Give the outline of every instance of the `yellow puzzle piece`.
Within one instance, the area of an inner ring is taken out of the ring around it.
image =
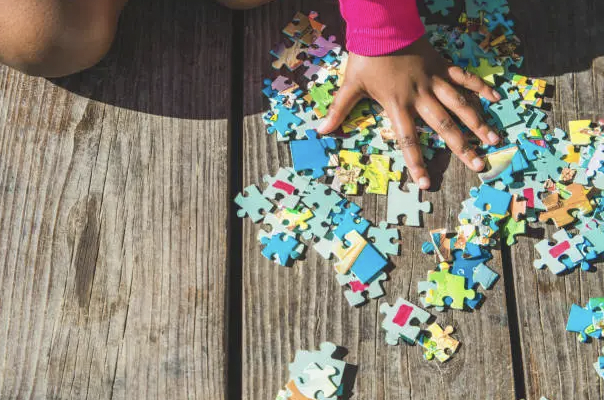
[[[345,239],[351,244],[345,247],[343,242],[337,239],[334,240],[334,244],[332,248],[332,251],[340,261],[336,262],[334,266],[337,272],[341,274],[347,273],[355,262],[359,255],[367,244],[364,238],[356,231],[354,229],[345,235]]]
[[[367,193],[380,194],[385,195],[388,191],[388,185],[389,181],[400,181],[401,177],[401,171],[390,171],[390,157],[386,155],[373,154],[369,156],[371,162],[366,166],[362,177],[368,184],[366,191]]]
[[[589,145],[591,142],[592,136],[583,131],[589,130],[591,124],[591,120],[577,120],[575,121],[569,121],[569,134],[571,142],[575,145],[584,146]]]

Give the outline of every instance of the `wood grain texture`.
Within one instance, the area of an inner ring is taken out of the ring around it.
[[[532,238],[521,237],[518,245],[512,246],[516,297],[527,391],[527,399],[537,399],[543,396],[552,399],[604,399],[604,386],[591,365],[596,361],[601,343],[582,344],[577,342],[575,334],[564,331],[572,302],[584,305],[590,297],[601,296],[604,285],[600,264],[597,272],[584,272],[579,270],[565,276],[555,276],[546,270],[536,271],[532,264],[534,259],[539,257],[533,246],[544,237],[550,237],[555,230],[553,226],[547,225],[545,232],[533,231]],[[595,118],[604,115],[603,97],[604,91],[603,46],[599,39],[604,30],[596,17],[604,12],[604,4],[590,1],[554,1],[545,11],[539,1],[513,1],[512,10],[519,20],[527,22],[534,18],[534,13],[538,11],[544,15],[539,24],[520,24],[518,28],[525,47],[524,52],[527,56],[526,72],[546,79],[555,86],[555,97],[549,101],[553,106],[548,119],[551,128],[558,127],[567,130],[569,120]],[[534,228],[543,227],[543,224],[533,224]]]
[[[127,7],[114,49],[107,59],[93,70],[52,83],[43,79],[30,78],[4,67],[0,68],[0,342],[0,399],[61,399],[222,399],[226,397],[225,288],[226,284],[228,181],[227,153],[230,82],[231,13],[211,3],[157,1],[132,3]],[[189,110],[203,110],[209,117],[197,120]],[[189,118],[176,118],[174,108],[188,111]],[[107,101],[103,104],[60,87]]]
[[[416,282],[426,279],[426,273],[436,265],[431,257],[420,254],[421,243],[427,239],[428,229],[444,226],[455,228],[461,203],[468,195],[469,188],[478,183],[477,177],[466,169],[456,160],[449,160],[444,153],[433,166],[433,171],[446,170],[441,190],[424,195],[433,203],[435,213],[425,218],[425,228],[403,228],[403,255],[393,259],[395,268],[385,286],[387,294],[385,298],[358,309],[349,307],[336,280],[331,262],[324,262],[311,248],[303,261],[299,261],[291,268],[280,267],[262,257],[256,235],[259,229],[247,220],[244,224],[243,256],[244,263],[243,399],[269,399],[286,383],[289,365],[297,349],[316,349],[322,341],[329,340],[348,349],[347,362],[358,366],[353,399],[418,399],[431,398],[454,399],[509,399],[514,397],[510,344],[503,281],[486,294],[487,299],[480,311],[471,313],[451,311],[437,315],[440,322],[453,324],[457,329],[457,335],[464,344],[456,358],[444,365],[423,360],[421,348],[405,346],[390,347],[385,344],[378,304],[385,301],[392,303],[400,296],[418,303]],[[244,185],[261,182],[263,174],[275,173],[279,166],[291,165],[288,147],[277,143],[274,137],[267,135],[260,115],[268,105],[260,92],[263,77],[275,75],[270,68],[269,48],[281,38],[280,30],[297,11],[318,10],[320,20],[328,24],[329,34],[336,34],[342,42],[337,1],[276,2],[245,14],[246,48],[245,58]],[[376,223],[386,217],[386,197],[366,196],[353,198],[363,207],[363,216]],[[497,253],[491,264],[501,273],[501,258]]]

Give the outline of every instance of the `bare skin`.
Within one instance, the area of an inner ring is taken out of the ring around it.
[[[344,83],[337,93],[326,120],[318,129],[319,133],[324,134],[335,131],[359,100],[365,97],[374,98],[382,105],[390,118],[411,177],[423,189],[430,188],[430,179],[422,155],[413,117],[418,115],[444,139],[451,150],[470,168],[475,171],[483,170],[485,165],[451,117],[447,110],[457,115],[480,140],[487,144],[496,145],[500,139],[496,132],[485,123],[480,113],[472,106],[459,88],[461,86],[474,92],[493,102],[500,100],[499,94],[488,86],[478,77],[448,63],[431,45],[426,39],[422,38],[406,48],[391,55],[376,57],[365,57],[350,53]]]
[[[4,12],[0,16],[0,62],[31,75],[54,77],[67,75],[87,68],[97,63],[105,54],[111,46],[115,32],[119,15],[127,0],[83,0],[79,1],[65,0],[0,0],[0,7]]]

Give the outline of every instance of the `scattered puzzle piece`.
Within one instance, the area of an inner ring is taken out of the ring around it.
[[[387,214],[387,222],[393,224],[398,224],[399,216],[403,215],[406,216],[405,225],[412,226],[421,226],[420,212],[428,213],[431,212],[431,203],[426,201],[422,202],[419,201],[419,195],[420,191],[417,185],[411,183],[407,184],[407,192],[399,190],[399,182],[389,182],[388,191]]]
[[[380,307],[380,312],[385,315],[384,319],[381,326],[386,332],[386,343],[390,345],[398,345],[400,338],[406,342],[412,344],[416,341],[421,329],[419,325],[428,321],[430,314],[417,306],[399,297],[393,307],[386,303],[382,303]]]

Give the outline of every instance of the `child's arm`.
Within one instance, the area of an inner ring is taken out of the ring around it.
[[[424,164],[413,118],[418,115],[440,135],[455,154],[472,170],[479,171],[484,168],[484,163],[477,155],[446,110],[453,111],[484,143],[497,144],[500,138],[484,121],[455,85],[463,86],[494,102],[500,99],[499,95],[479,78],[456,66],[452,66],[436,52],[427,39],[423,38],[424,28],[417,11],[415,0],[340,0],[342,13],[347,23],[347,44],[350,54],[343,86],[339,89],[326,121],[318,130],[322,133],[328,133],[336,129],[359,100],[366,96],[376,99],[385,109],[391,120],[412,178],[421,188],[426,189],[430,186],[429,176]]]

